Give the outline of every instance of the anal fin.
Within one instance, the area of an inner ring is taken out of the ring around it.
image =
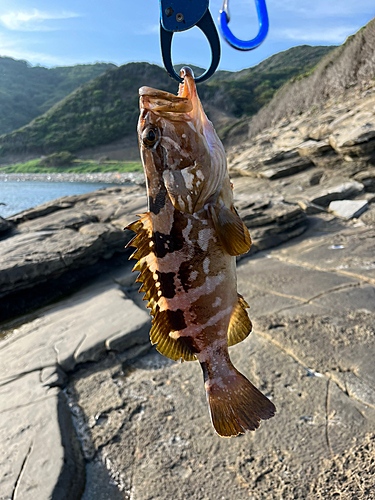
[[[173,319],[173,311],[164,310],[166,311],[156,311],[153,321],[153,325],[150,334],[152,344],[157,344],[156,348],[160,353],[169,358],[176,361],[180,360],[187,361],[192,361],[197,359],[188,346],[184,343],[184,339],[180,337],[178,338],[174,338],[170,336],[171,332],[175,331],[175,327]]]
[[[249,306],[240,294],[238,294],[238,301],[235,307],[232,312],[228,329],[228,346],[232,346],[244,340],[250,333],[252,329],[252,324],[246,311]]]

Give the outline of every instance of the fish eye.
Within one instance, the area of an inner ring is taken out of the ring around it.
[[[153,147],[156,143],[157,142],[159,137],[159,133],[158,129],[152,128],[148,128],[143,132],[142,137],[143,143],[144,143],[146,147]]]

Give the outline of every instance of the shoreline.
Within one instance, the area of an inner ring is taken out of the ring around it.
[[[117,184],[121,185],[130,184],[144,185],[144,175],[140,172],[127,172],[123,173],[113,172],[99,172],[97,173],[18,173],[0,174],[0,182],[14,181],[21,182],[27,181],[56,182],[79,182],[96,183]]]

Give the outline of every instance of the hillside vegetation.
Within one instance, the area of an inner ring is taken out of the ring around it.
[[[349,37],[344,44],[338,47],[324,58],[314,70],[294,78],[283,86],[276,94],[267,106],[262,109],[252,120],[250,124],[250,138],[264,129],[272,126],[281,120],[304,112],[309,110],[322,108],[328,99],[343,96],[347,90],[356,86],[362,86],[375,78],[375,18],[355,34]]]
[[[0,137],[0,155],[22,154],[41,155],[64,150],[76,152],[86,148],[107,144],[126,136],[135,136],[138,116],[138,90],[143,84],[173,92],[177,90],[176,82],[169,77],[164,68],[146,63],[131,63],[114,69],[110,70],[81,87],[26,126]],[[300,46],[273,56],[257,66],[238,72],[220,71],[208,82],[199,86],[199,92],[207,112],[219,110],[220,116],[228,119],[215,124],[222,138],[229,123],[255,113],[272,98],[274,92],[290,78],[312,69],[333,47],[320,47]],[[215,123],[215,112],[211,116]]]
[[[36,66],[32,67],[25,61],[21,61],[6,57],[0,57],[0,135],[9,132],[27,124],[36,117],[42,114],[83,84],[97,77],[109,69],[116,68],[114,64],[101,63],[64,67],[48,68]]]
[[[143,168],[141,162],[123,162],[107,161],[100,164],[93,161],[87,161],[75,160],[63,167],[55,166],[45,166],[42,161],[44,160],[37,159],[24,163],[4,166],[0,166],[0,174],[10,174],[15,173],[19,174],[32,173],[93,173],[118,172],[118,173],[131,172],[142,172]]]

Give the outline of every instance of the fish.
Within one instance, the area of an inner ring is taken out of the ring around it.
[[[139,89],[140,113],[137,129],[141,156],[145,175],[149,210],[126,227],[137,235],[127,244],[136,249],[130,258],[138,260],[133,270],[139,272],[137,281],[142,283],[141,290],[153,317],[150,339],[160,353],[173,360],[188,361],[198,360],[202,369],[211,422],[217,434],[223,437],[235,436],[258,428],[261,420],[272,418],[276,410],[274,404],[233,366],[227,348],[244,340],[253,328],[247,312],[248,305],[243,297],[237,293],[236,256],[248,252],[252,243],[249,232],[233,205],[233,187],[229,178],[224,147],[204,111],[198,95],[192,70],[185,65],[180,72],[182,80],[177,95],[145,86]]]

